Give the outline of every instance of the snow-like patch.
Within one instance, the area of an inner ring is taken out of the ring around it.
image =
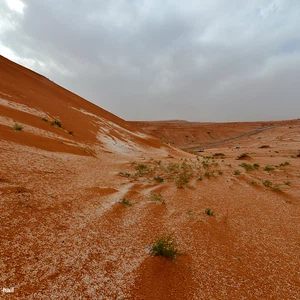
[[[37,116],[43,116],[43,117],[47,116],[43,111],[33,108],[31,108],[23,104],[17,103],[13,101],[6,100],[2,98],[0,98],[0,105],[4,106],[27,113]],[[3,94],[2,92],[1,94]]]

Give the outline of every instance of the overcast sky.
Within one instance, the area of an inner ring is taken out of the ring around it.
[[[0,54],[40,73],[57,83],[127,120],[183,119],[193,121],[235,121],[288,119],[300,117],[300,0],[109,0],[0,0]]]

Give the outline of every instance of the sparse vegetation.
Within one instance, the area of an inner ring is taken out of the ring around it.
[[[252,180],[248,182],[250,183],[249,184],[253,185],[257,185],[258,183],[256,181]]]
[[[265,180],[264,182],[263,180],[263,185],[267,187],[272,187],[273,183],[271,181],[267,180]]]
[[[165,201],[163,199],[163,195],[161,193],[157,194],[155,193],[151,193],[150,196],[150,200],[157,203],[164,204],[165,204]]]
[[[291,186],[291,182],[289,181],[285,181],[284,184],[288,186]]]
[[[15,123],[13,127],[14,130],[17,131],[22,131],[23,129],[23,125],[16,123]]]
[[[53,120],[51,123],[52,126],[57,125],[55,126],[61,127],[62,125],[61,121],[57,120]]]
[[[164,178],[160,177],[161,176],[157,176],[153,178],[155,179],[154,180],[159,183],[160,183],[164,182]]]
[[[132,204],[129,200],[124,197],[120,200],[120,204],[121,203],[126,206],[128,207],[132,206]]]
[[[118,174],[125,177],[130,177],[130,173],[124,172],[119,172]]]
[[[71,135],[73,135],[73,131],[69,131],[67,132]]]
[[[239,166],[243,167],[246,171],[250,171],[254,170],[254,167],[252,165],[245,163],[240,164]]]
[[[259,169],[260,165],[256,163],[253,164],[254,169]]]
[[[205,210],[205,214],[207,214],[209,216],[214,216],[214,212],[210,209],[212,208],[206,208]]]
[[[281,167],[290,165],[291,164],[287,161],[285,162],[280,164],[279,166]]]
[[[217,171],[219,175],[222,175],[223,174],[223,170],[219,170]]]
[[[238,170],[234,170],[234,173],[232,174],[236,175],[240,175],[241,172]]]
[[[48,119],[44,117],[41,118],[41,119],[46,122],[48,122]]]
[[[175,182],[177,187],[180,188],[184,188],[188,183],[191,177],[191,174],[187,172],[182,172],[179,176],[179,177]]]
[[[282,192],[281,188],[280,190],[280,186],[281,185],[277,184],[273,186],[272,189],[274,191],[278,192]]]
[[[164,235],[159,237],[158,237],[155,243],[151,245],[150,246],[150,253],[155,256],[162,256],[170,259],[174,259],[177,256],[181,255],[181,254],[178,249],[178,246],[175,240],[173,235]]]
[[[275,169],[274,167],[267,165],[266,165],[264,169],[266,171],[271,171]]]

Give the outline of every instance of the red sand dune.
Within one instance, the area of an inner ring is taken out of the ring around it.
[[[261,128],[261,123],[206,124],[182,122],[138,122],[139,126],[125,121],[77,96],[39,75],[0,56],[0,243],[0,287],[1,299],[236,299],[300,299],[299,267],[300,165],[299,120],[263,123],[273,128],[233,140],[231,139]],[[182,255],[172,260],[161,257],[153,257],[149,252],[149,247],[160,234],[173,234]],[[205,148],[205,152],[197,156],[169,146],[144,131],[150,132],[185,149]],[[12,129],[17,122],[24,127],[20,132]],[[127,206],[119,201],[125,197],[132,206]],[[209,207],[215,214],[211,217],[204,212]],[[55,120],[62,122],[60,127],[50,123]],[[246,151],[248,156],[237,160]],[[242,148],[236,149],[238,143]]]

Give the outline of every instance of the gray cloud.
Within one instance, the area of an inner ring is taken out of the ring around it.
[[[62,85],[104,108],[128,120],[183,119],[198,121],[230,121],[278,119],[299,117],[300,103],[298,97],[300,88],[297,80],[300,76],[300,18],[300,7],[296,0],[263,0],[243,1],[237,0],[225,1],[219,0],[209,1],[107,0],[66,0],[62,1],[38,0],[24,0],[25,6],[23,14],[10,9],[6,0],[0,0],[0,49],[6,56],[43,74]]]

